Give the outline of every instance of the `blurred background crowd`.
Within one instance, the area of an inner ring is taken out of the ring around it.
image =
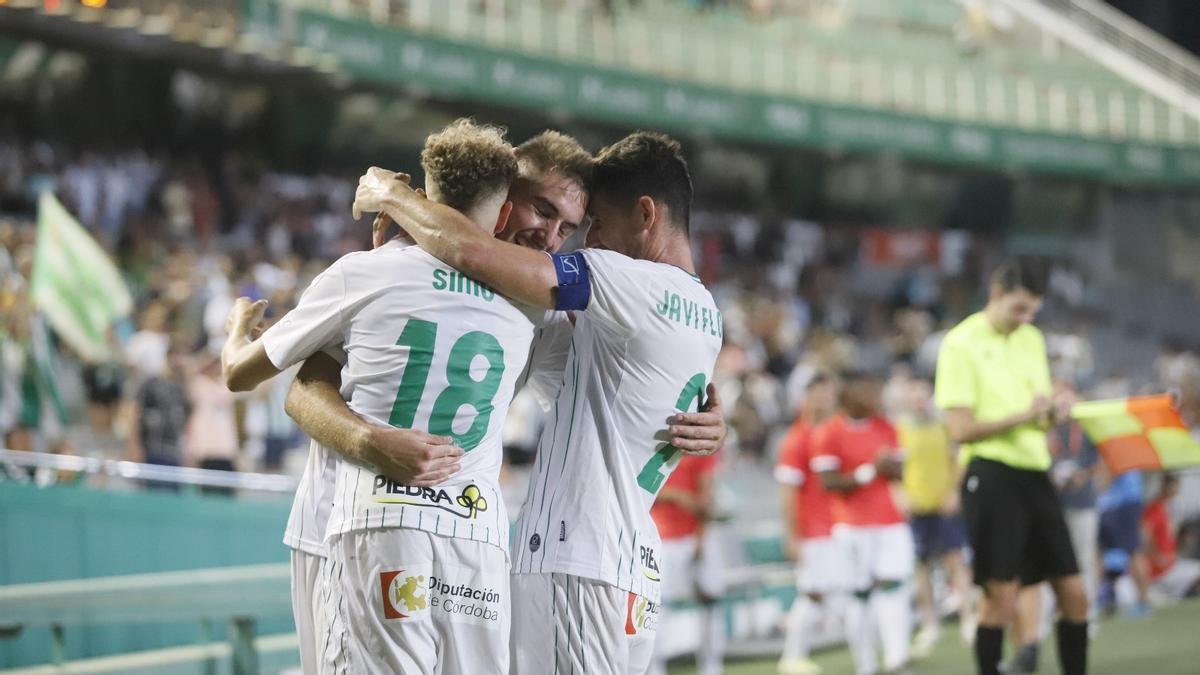
[[[228,309],[238,295],[270,300],[269,322],[286,313],[312,278],[337,257],[369,244],[367,223],[352,221],[348,210],[357,176],[350,173],[292,174],[252,165],[232,152],[206,164],[189,154],[85,149],[61,142],[17,140],[10,135],[0,146],[0,230],[5,342],[2,426],[8,448],[96,454],[196,467],[216,458],[245,471],[280,471],[305,443],[281,409],[289,380],[279,379],[244,397],[213,388]],[[728,327],[717,378],[729,416],[731,452],[749,462],[770,463],[774,443],[794,417],[808,380],[817,372],[835,373],[851,367],[889,373],[889,409],[900,413],[900,392],[911,377],[931,377],[944,330],[983,305],[982,273],[1003,255],[993,241],[962,231],[897,231],[868,227],[841,227],[756,213],[701,208],[694,216],[693,239],[701,274],[720,303]],[[137,305],[131,317],[112,331],[113,360],[86,365],[51,340],[44,355],[33,346],[44,332],[26,295],[37,229],[33,213],[39,190],[53,189],[118,262]],[[1190,424],[1200,417],[1200,362],[1194,345],[1165,340],[1143,369],[1106,368],[1090,336],[1104,326],[1089,324],[1087,271],[1067,259],[1052,260],[1050,291],[1042,317],[1055,376],[1084,393],[1107,398],[1164,391],[1177,393]],[[533,447],[538,421],[519,414],[509,433],[516,454]],[[87,443],[75,431],[86,428]]]

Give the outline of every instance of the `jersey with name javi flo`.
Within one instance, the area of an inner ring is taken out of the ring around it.
[[[338,458],[332,505],[327,531],[330,536],[353,530],[399,527],[418,529],[440,535],[489,543],[508,550],[508,520],[498,484],[502,454],[501,431],[517,378],[526,364],[534,329],[533,313],[515,306],[486,286],[460,274],[416,246],[387,245],[375,251],[347,255],[326,271],[331,292],[324,313],[312,313],[315,330],[341,333],[348,360],[341,376],[351,409],[371,422],[449,436],[465,451],[459,473],[437,487],[411,487],[389,479],[372,467]]]
[[[680,452],[668,443],[667,418],[678,411],[695,411],[710,378],[722,340],[723,320],[710,293],[697,278],[674,266],[632,259],[609,251],[587,250],[554,257],[559,274],[559,308],[578,310],[562,387],[542,436],[514,544],[514,573],[562,573],[598,580],[657,601],[659,594],[660,539],[649,511],[660,488],[680,459]]]

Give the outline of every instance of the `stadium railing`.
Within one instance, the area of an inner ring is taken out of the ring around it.
[[[285,563],[204,569],[0,586],[0,636],[17,634],[28,628],[49,627],[52,636],[50,664],[2,670],[2,675],[22,675],[76,673],[186,672],[189,665],[204,673],[231,672],[235,675],[249,675],[260,672],[260,655],[286,653],[293,662],[297,644],[295,633],[256,637],[255,630],[257,621],[291,616],[289,566]],[[77,660],[66,660],[66,631],[75,626],[199,620],[209,641],[199,644]],[[217,629],[222,623],[228,626],[229,640],[219,640]]]
[[[1192,94],[1200,97],[1200,59],[1193,55],[1159,34],[1107,4],[1093,0],[1039,0],[1044,4],[1056,9],[1070,18],[1073,22],[1179,84]]]
[[[0,469],[6,465],[30,469],[104,476],[129,480],[177,484],[183,486],[223,488],[238,490],[274,493],[291,493],[296,489],[297,479],[287,475],[212,470],[188,467],[165,466],[102,458],[0,449]]]
[[[1194,122],[1200,120],[1200,62],[1130,18],[1102,4],[1077,0],[999,0],[1018,15],[1042,28],[1072,48],[1091,55],[1096,61],[1123,79],[1171,106],[1171,115],[1168,119],[1168,135],[1173,138],[1182,133],[1183,123],[1179,116],[1185,115]],[[1135,127],[1144,136],[1155,134],[1156,120],[1152,117],[1143,116]]]

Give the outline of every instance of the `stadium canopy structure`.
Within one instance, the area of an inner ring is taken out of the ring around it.
[[[767,21],[742,11],[695,12],[684,3],[656,0],[581,9],[524,1],[420,0],[401,2],[354,0],[246,0],[155,2],[136,0],[12,0],[0,6],[1,26],[70,42],[99,44],[242,70],[294,74],[300,70],[335,81],[602,123],[648,126],[696,137],[828,151],[880,152],[943,164],[1050,172],[1114,182],[1189,186],[1200,179],[1200,62],[1123,16],[1088,1],[1001,0],[986,11],[955,0],[857,0],[797,3],[795,10]]]

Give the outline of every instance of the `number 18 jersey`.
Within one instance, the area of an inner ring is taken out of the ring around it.
[[[317,278],[296,309],[281,321],[305,321],[315,333],[341,334],[347,360],[342,372],[342,392],[353,411],[371,422],[449,436],[465,451],[459,473],[436,487],[411,487],[392,480],[371,467],[338,457],[327,537],[354,530],[401,527],[493,544],[507,551],[509,523],[498,485],[502,456],[501,431],[517,379],[524,368],[537,319],[544,313],[517,307],[486,286],[457,272],[416,246],[392,242],[374,251],[346,255]]]
[[[541,438],[514,545],[513,574],[563,573],[598,580],[656,601],[659,597],[660,539],[649,511],[661,486],[681,458],[679,451],[669,444],[667,419],[676,411],[695,411],[710,378],[722,340],[723,320],[710,293],[697,278],[679,268],[600,250],[586,250],[555,258],[560,283],[558,291],[561,309],[578,309],[562,387]]]

